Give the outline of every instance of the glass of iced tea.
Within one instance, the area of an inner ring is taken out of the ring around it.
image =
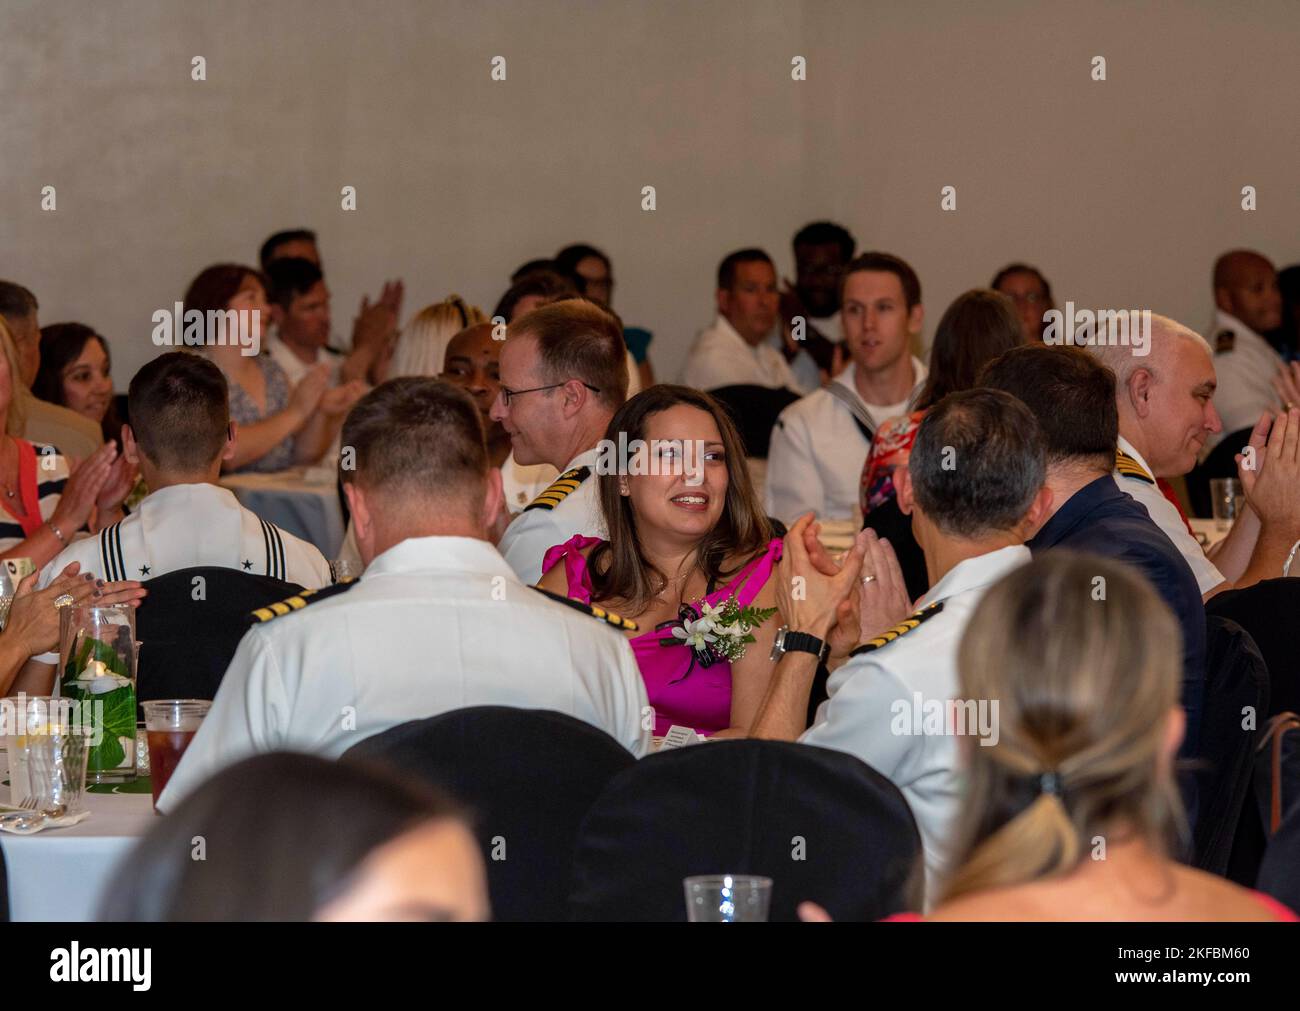
[[[151,700],[143,702],[153,800],[155,812],[158,799],[212,704],[207,700],[179,700]]]

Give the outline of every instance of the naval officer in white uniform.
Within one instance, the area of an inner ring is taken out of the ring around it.
[[[214,772],[254,752],[285,749],[337,756],[355,743],[398,724],[470,706],[499,705],[563,712],[603,730],[638,757],[649,749],[651,722],[644,683],[618,617],[569,602],[522,584],[485,536],[502,503],[499,472],[489,464],[479,411],[465,392],[432,379],[405,376],[377,387],[354,407],[344,426],[344,444],[356,449],[356,468],[342,474],[365,570],[360,580],[288,602],[292,610],[283,616],[264,615],[242,640],[205,719],[159,801],[166,811]]]
[[[920,284],[913,269],[899,258],[883,253],[866,253],[851,261],[844,274],[841,311],[844,340],[853,362],[827,386],[790,405],[779,415],[772,433],[766,478],[765,506],[768,513],[788,524],[809,510],[822,519],[844,519],[858,515],[862,473],[874,433],[885,420],[907,414],[927,375],[927,367],[908,350],[920,334],[923,321]]]
[[[540,580],[545,552],[579,534],[604,538],[605,532],[597,500],[595,469],[599,443],[626,394],[625,345],[617,318],[591,301],[572,299],[543,306],[511,325],[500,358],[500,393],[490,417],[502,423],[511,436],[513,457],[520,464],[550,463],[560,471],[559,477],[509,523],[498,548],[521,580],[532,585]]]
[[[927,893],[932,899],[947,867],[960,794],[959,736],[978,734],[982,728],[954,720],[968,709],[952,704],[958,699],[957,652],[964,627],[982,594],[1002,576],[1031,560],[1024,543],[1050,514],[1044,443],[1036,419],[1020,401],[998,391],[978,389],[949,395],[931,409],[920,425],[908,466],[896,472],[900,508],[911,514],[914,531],[925,554],[931,587],[908,618],[902,580],[891,551],[868,532],[862,533],[837,574],[801,521],[791,530],[778,589],[791,629],[809,636],[780,659],[751,735],[798,741],[854,754],[897,785],[914,813],[924,849]],[[800,735],[818,654],[825,642],[833,654],[853,649],[847,661],[833,672],[813,726]],[[841,610],[861,572],[860,612]],[[955,449],[960,468],[944,469],[945,448]],[[795,576],[803,577],[801,600],[790,599]],[[863,633],[866,641],[852,648]]]
[[[1216,261],[1213,278],[1216,313],[1209,333],[1218,381],[1215,404],[1224,428],[1207,439],[1202,459],[1226,436],[1253,427],[1265,410],[1274,411],[1283,406],[1273,382],[1284,365],[1283,359],[1261,334],[1275,329],[1281,323],[1281,296],[1272,262],[1260,254],[1246,250],[1236,250],[1223,255]]]
[[[123,452],[130,462],[137,465],[150,494],[123,520],[70,545],[42,570],[39,585],[43,588],[72,561],[80,562],[81,572],[92,572],[107,580],[146,580],[176,570],[198,566],[215,566],[274,577],[312,590],[330,584],[329,566],[318,548],[266,522],[240,505],[233,493],[216,485],[223,460],[233,457],[237,433],[230,421],[226,378],[208,359],[187,352],[172,352],[157,357],[140,369],[130,384],[128,396],[131,424],[123,426]]]
[[[1279,577],[1288,551],[1300,536],[1300,502],[1293,493],[1297,481],[1290,462],[1268,451],[1272,413],[1260,417],[1251,441],[1255,444],[1255,467],[1241,472],[1250,490],[1249,501],[1227,536],[1206,552],[1192,534],[1179,508],[1162,492],[1157,480],[1183,476],[1192,469],[1205,444],[1225,429],[1217,410],[1216,367],[1220,359],[1200,335],[1170,318],[1152,314],[1146,355],[1135,356],[1130,347],[1094,344],[1089,347],[1115,374],[1119,427],[1118,450],[1114,478],[1118,487],[1138,501],[1188,562],[1204,599],[1229,589],[1244,588],[1262,579]],[[1128,310],[1130,334],[1138,323],[1137,314]]]

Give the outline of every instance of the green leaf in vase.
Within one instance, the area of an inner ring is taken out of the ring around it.
[[[103,702],[102,738],[100,744],[90,747],[88,765],[91,769],[104,770],[117,768],[125,760],[125,751],[119,738],[134,738],[136,731],[136,704],[135,691],[133,685],[127,685],[92,699],[94,703]]]

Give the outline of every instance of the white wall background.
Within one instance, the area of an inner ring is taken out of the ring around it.
[[[0,274],[37,292],[44,322],[81,319],[111,338],[119,389],[152,353],[150,314],[175,302],[201,267],[222,260],[251,261],[271,230],[303,225],[319,230],[338,331],[346,333],[359,296],[392,275],[407,280],[405,315],[453,290],[491,309],[516,264],[581,239],[607,249],[616,264],[615,306],[629,323],[652,328],[658,374],[673,378],[694,332],[711,318],[713,275],[720,256],[741,245],[764,245],[789,273],[791,233],[808,220],[827,217],[849,225],[862,247],[893,251],[912,261],[922,278],[930,332],[949,300],[1015,258],[1039,264],[1063,299],[1092,307],[1145,307],[1206,326],[1212,258],[1230,246],[1254,246],[1282,265],[1300,260],[1300,2],[950,2],[470,0],[466,2],[301,0],[0,0]],[[358,187],[358,210],[340,210],[341,186]],[[957,187],[957,211],[940,211],[940,187]],[[1241,186],[1257,187],[1259,210],[1241,211]],[[658,210],[640,210],[641,186],[657,187]],[[506,56],[508,80],[492,82],[489,60]],[[39,209],[44,185],[57,186],[57,211]],[[792,56],[807,57],[807,81],[791,81]],[[207,58],[207,81],[190,80],[192,56]],[[1107,58],[1107,81],[1090,80],[1093,56]]]

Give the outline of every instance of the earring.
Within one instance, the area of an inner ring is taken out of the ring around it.
[[[626,481],[620,481],[619,491],[622,496],[627,496],[630,494],[628,486]]]

